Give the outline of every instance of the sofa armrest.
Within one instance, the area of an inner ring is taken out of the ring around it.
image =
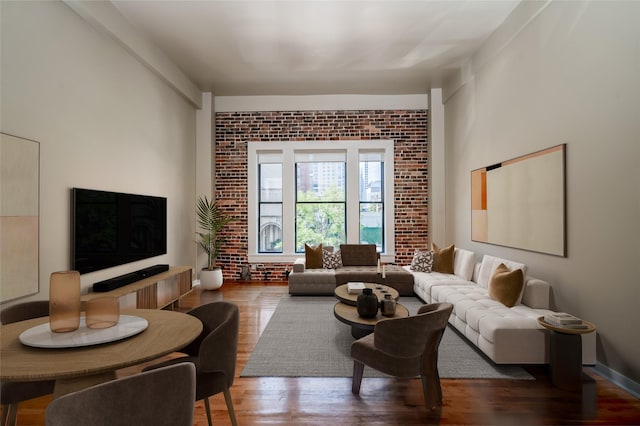
[[[550,291],[550,284],[545,281],[531,277],[527,277],[522,298],[522,304],[523,304],[535,309],[549,309]]]
[[[305,258],[297,258],[293,263],[293,272],[304,272],[305,270]]]

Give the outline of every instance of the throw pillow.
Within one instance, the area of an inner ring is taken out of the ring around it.
[[[490,280],[488,289],[490,297],[502,303],[508,307],[512,307],[517,303],[524,286],[524,278],[522,269],[515,269],[511,272],[502,262],[496,269]]]
[[[433,251],[426,251],[416,250],[410,267],[411,270],[419,272],[426,272],[430,273],[432,270],[434,255]]]
[[[379,256],[377,252],[376,244],[341,244],[340,248],[343,266],[376,266],[378,263]]]
[[[310,269],[322,268],[323,266],[322,248],[322,244],[320,244],[316,247],[312,247],[305,244],[305,268]]]
[[[328,269],[335,269],[342,266],[342,262],[340,250],[334,252],[328,251],[330,250],[323,249],[323,268]]]
[[[454,259],[455,247],[453,244],[446,248],[440,248],[434,243],[432,243],[432,249],[434,253],[434,259],[433,264],[432,271],[450,274],[454,274]]]

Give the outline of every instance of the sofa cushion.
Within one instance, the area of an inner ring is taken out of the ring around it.
[[[490,280],[488,290],[491,298],[500,302],[509,307],[513,307],[518,301],[520,299],[524,284],[524,277],[521,269],[515,269],[511,271],[501,262],[494,272]]]
[[[478,275],[477,284],[483,288],[488,289],[489,281],[496,268],[502,263],[510,270],[521,269],[523,273],[523,276],[526,276],[526,265],[492,256],[484,255],[480,267]]]
[[[410,269],[417,272],[431,272],[434,258],[434,253],[431,251],[426,251],[416,250],[414,254]]]
[[[454,274],[468,281],[472,281],[475,263],[475,254],[474,252],[456,247],[454,251]]]
[[[427,273],[423,272],[411,271],[414,278],[414,293],[424,301],[427,303],[432,303],[432,298],[431,293],[433,288],[437,286],[465,285],[469,286],[478,287],[474,282],[466,280],[454,274],[445,274],[437,272],[433,272]],[[404,269],[410,271],[409,266],[405,266]]]
[[[305,265],[307,269],[314,269],[323,267],[323,259],[322,255],[323,251],[322,248],[322,244],[320,244],[316,247],[312,247],[306,244],[305,245]]]
[[[288,279],[289,294],[296,295],[333,295],[336,286],[335,281],[335,273],[333,269],[309,269],[303,272],[290,272]]]
[[[322,257],[323,264],[323,268],[330,269],[335,269],[341,267],[342,263],[340,250],[333,252],[323,249],[323,259]]]
[[[432,267],[432,271],[446,273],[450,274],[454,274],[454,259],[455,247],[454,245],[444,248],[440,248],[434,243],[432,243],[432,247],[434,254],[434,262]]]
[[[335,270],[335,285],[337,286],[351,282],[367,282],[374,283],[379,282],[379,276],[376,267],[366,266],[344,266]],[[406,296],[413,295],[414,280],[414,276],[403,268],[396,265],[385,265],[385,276],[386,274],[385,284],[396,289],[401,296]]]
[[[343,266],[377,266],[378,262],[378,256],[376,246],[375,244],[340,244],[340,250],[342,258],[342,262]]]

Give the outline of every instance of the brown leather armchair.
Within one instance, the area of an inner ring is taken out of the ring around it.
[[[208,397],[223,391],[231,422],[235,426],[237,423],[229,389],[233,383],[235,373],[239,328],[239,310],[235,304],[219,301],[202,305],[191,310],[187,313],[200,319],[203,324],[203,331],[199,337],[181,351],[190,356],[177,358],[156,364],[146,368],[147,370],[182,362],[193,362],[196,367],[196,392],[195,401],[203,398],[209,425],[212,424],[209,400]]]
[[[442,404],[442,393],[437,365],[438,357],[438,348],[449,318],[453,309],[453,305],[448,303],[435,303],[421,306],[416,315],[407,317],[381,320],[376,325],[373,333],[353,342],[351,349],[351,355],[354,360],[352,391],[355,395],[359,393],[365,365],[390,375],[398,377],[409,378],[421,376],[424,397],[427,408],[431,409]]]
[[[23,401],[39,397],[53,393],[55,383],[54,379],[44,381],[16,382],[4,381],[0,382],[0,399],[2,406],[2,425],[15,425],[17,418],[18,404]],[[4,309],[0,312],[0,322],[3,324],[9,324],[33,318],[45,317],[49,315],[49,300],[18,303]]]
[[[46,426],[74,426],[78,425],[109,426],[149,425],[158,426],[191,426],[193,422],[195,390],[195,366],[187,362],[106,382],[56,398],[49,405],[46,410]]]

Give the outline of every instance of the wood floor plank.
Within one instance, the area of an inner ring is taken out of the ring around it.
[[[240,311],[240,332],[236,376],[231,392],[239,425],[420,425],[429,424],[452,425],[640,425],[640,400],[592,371],[588,373],[594,380],[594,385],[584,389],[582,393],[564,391],[551,386],[546,366],[526,367],[536,381],[459,379],[442,379],[444,406],[439,410],[429,413],[424,408],[420,381],[379,378],[364,378],[359,396],[352,395],[350,378],[243,378],[239,377],[260,335],[269,321],[282,295],[287,293],[286,284],[228,282],[218,291],[202,291],[197,287],[181,300],[179,309],[183,311],[215,300],[224,300],[238,304]],[[44,410],[52,398],[48,396],[21,403],[17,423],[24,426],[45,424]],[[223,394],[219,394],[210,399],[214,425],[230,425]],[[207,425],[203,401],[195,403],[195,425]],[[119,371],[119,376],[133,374],[141,370],[143,365]]]

